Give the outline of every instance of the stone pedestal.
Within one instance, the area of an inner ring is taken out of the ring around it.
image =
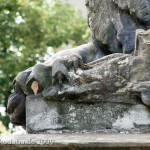
[[[113,134],[108,135],[100,134],[49,134],[45,135],[41,134],[37,135],[31,134],[27,134],[25,135],[20,135],[12,136],[0,137],[0,150],[149,150],[150,148],[150,135],[148,134],[119,134],[111,135]]]
[[[28,95],[26,98],[26,125],[28,133],[103,133],[150,133],[150,64],[149,58],[150,54],[150,31],[137,30],[137,43],[135,51],[135,55],[119,54],[115,54],[109,55],[92,62],[85,65],[83,70],[79,69],[76,71],[72,70],[67,73],[68,82],[64,82],[63,85],[59,84],[50,85],[49,87],[45,86],[40,93],[36,95],[38,91],[32,95]],[[34,79],[34,81],[40,88],[42,77],[40,81]],[[45,76],[45,82],[51,80]],[[60,67],[64,72],[64,66]]]
[[[138,102],[135,101],[136,104],[128,103],[106,102],[102,102],[98,101],[97,103],[82,103],[74,101],[53,101],[43,100],[43,98],[40,94],[36,96],[28,96],[26,102],[26,112],[27,132],[30,133],[95,133],[146,133],[150,132],[150,111],[148,107]]]

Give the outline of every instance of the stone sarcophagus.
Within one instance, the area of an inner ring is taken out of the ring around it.
[[[150,31],[137,30],[136,46],[134,54],[122,54],[117,53],[106,56],[85,65],[83,70],[79,69],[76,72],[72,70],[73,71],[68,72],[67,82],[60,86],[56,84],[57,85],[45,86],[37,95],[37,90],[39,87],[39,82],[36,80],[32,80],[28,82],[27,86],[30,87],[34,94],[26,96],[26,128],[28,133],[85,133],[89,132],[112,133],[150,133]],[[45,64],[42,64],[45,72],[40,80],[45,79],[48,84],[50,77],[46,78],[45,74],[48,76],[49,66]],[[65,73],[65,66],[62,65],[61,70]]]

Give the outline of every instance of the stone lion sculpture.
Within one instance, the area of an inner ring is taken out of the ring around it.
[[[85,0],[85,4],[88,10],[88,23],[92,33],[91,41],[87,43],[76,48],[62,51],[54,55],[49,61],[42,64],[35,65],[35,66],[18,74],[14,81],[14,92],[12,96],[10,96],[8,104],[8,112],[10,115],[10,119],[12,123],[16,125],[20,125],[25,127],[26,122],[25,118],[25,106],[26,96],[34,93],[35,94],[42,92],[42,90],[55,85],[58,87],[62,86],[64,83],[69,82],[68,75],[68,70],[73,70],[76,72],[79,68],[83,69],[86,68],[86,64],[96,60],[107,55],[115,53],[125,53],[130,54],[134,52],[136,40],[135,35],[137,29],[142,29],[147,30],[150,26],[150,0]]]

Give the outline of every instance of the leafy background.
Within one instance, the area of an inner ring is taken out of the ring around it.
[[[68,4],[58,0],[0,0],[0,134],[14,132],[15,128],[10,123],[6,108],[8,99],[12,92],[12,82],[15,77],[19,72],[24,70],[36,64],[36,63],[43,62],[49,58],[54,53],[58,51],[67,47],[74,47],[82,44],[88,41],[89,35],[90,37],[90,32],[87,26],[86,18],[82,16],[81,12],[77,11],[74,7]]]

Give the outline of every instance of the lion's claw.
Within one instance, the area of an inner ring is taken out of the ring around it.
[[[53,63],[52,70],[52,83],[53,85],[57,84],[61,85],[65,82],[69,80],[68,74],[68,70],[67,69],[63,64],[58,61],[57,61]]]
[[[76,72],[78,69],[79,68],[83,69],[83,61],[81,57],[82,56],[80,56],[76,54],[73,54],[69,56],[68,61],[68,68],[71,69],[72,69]]]

